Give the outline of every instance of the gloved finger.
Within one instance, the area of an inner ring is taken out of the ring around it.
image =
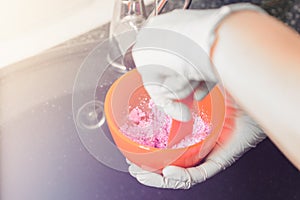
[[[163,176],[159,174],[151,172],[147,173],[142,174],[142,173],[137,175],[136,178],[139,182],[147,186],[161,188],[166,188],[166,187]]]
[[[169,177],[163,176],[159,174],[153,173],[148,173],[146,174],[140,174],[136,177],[139,182],[147,186],[155,187],[159,188],[178,189],[186,189],[190,188],[190,184],[189,184],[186,182],[179,180],[174,179]]]
[[[131,176],[135,177],[135,179],[138,175],[143,174],[147,174],[152,172],[149,172],[145,170],[144,170],[138,166],[132,163],[129,167],[128,170]]]
[[[180,75],[176,75],[178,76],[172,76],[166,77],[162,85],[165,89],[166,87],[164,95],[162,92],[162,96],[163,94],[165,98],[174,99],[178,100],[183,99],[190,95],[198,85],[200,83],[197,81],[192,81],[187,79],[187,78]]]
[[[187,172],[186,169],[176,166],[168,166],[164,168],[162,172],[164,177],[167,177],[165,178],[181,181],[191,181],[191,177],[190,176]]]
[[[187,78],[180,74],[167,68],[162,67],[158,70],[152,66],[150,67],[141,67],[139,71],[141,73],[143,81],[143,84],[150,96],[163,96],[164,98],[173,99],[182,99],[186,98],[189,94],[191,94],[198,85],[199,81],[188,80]],[[148,70],[153,69],[150,71]]]
[[[215,175],[224,169],[225,169],[222,164],[210,159],[207,159],[204,163],[196,167],[188,168],[187,170],[191,177],[191,179],[192,185],[196,183],[200,183],[211,177]]]
[[[174,119],[179,121],[183,121],[186,122],[190,120],[191,119],[191,115],[190,110],[185,104],[178,102],[171,102],[166,105],[163,106],[164,112],[169,115]]]
[[[160,83],[158,82],[154,82],[150,83],[144,82],[144,87],[152,99],[153,98],[158,97],[168,99],[178,100],[179,99],[183,99],[193,92],[194,88],[190,83],[182,83],[182,84],[173,77],[171,77],[160,81],[167,81],[167,84],[166,82]]]
[[[132,164],[132,162],[126,158],[127,159],[125,159],[127,164],[130,165]]]
[[[185,77],[190,67],[192,67],[191,63],[176,54],[172,53],[171,51],[167,51],[163,49],[155,48],[152,49],[148,47],[144,48],[142,43],[149,43],[149,38],[138,41],[133,48],[132,55],[136,64],[138,72],[142,75],[144,80],[144,76],[150,76],[154,73],[161,75],[180,75]],[[143,31],[141,31],[138,37],[140,36]]]
[[[194,99],[198,101],[202,100],[209,92],[210,91],[206,88],[202,89],[199,89],[195,90],[194,95]]]
[[[151,98],[155,104],[156,106],[157,104],[158,108],[165,112],[168,116],[169,115],[174,119],[178,120],[179,121],[188,121],[191,119],[191,115],[189,107],[183,103],[175,101],[171,100],[173,99],[164,98],[163,96],[159,95],[159,96],[151,94],[150,93]]]
[[[165,178],[165,182],[169,183],[167,184],[174,186],[171,188],[178,189],[189,189],[192,185],[192,179],[190,175],[187,170],[187,169],[175,166],[168,166],[164,168],[162,173]]]
[[[202,100],[214,87],[216,84],[216,82],[201,81],[197,87],[196,88],[194,92],[194,99],[198,101]]]
[[[168,166],[164,168],[163,173],[164,177],[169,180],[172,180],[177,182],[177,186],[184,189],[187,189],[194,185],[198,183],[200,183],[213,176],[224,169],[222,165],[218,163],[213,160],[206,160],[204,163],[196,167],[187,168],[183,168],[175,166]]]

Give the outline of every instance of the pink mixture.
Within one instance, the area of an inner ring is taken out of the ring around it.
[[[148,104],[147,113],[140,108],[136,107],[132,109],[128,116],[127,122],[120,128],[123,134],[125,135],[133,141],[145,146],[160,148],[167,148],[168,138],[172,123],[172,118],[157,108],[151,99]],[[204,121],[199,115],[194,113],[192,114],[194,122],[192,134],[188,135],[177,144],[171,148],[181,148],[189,146],[199,142],[204,139],[210,134],[211,126]]]

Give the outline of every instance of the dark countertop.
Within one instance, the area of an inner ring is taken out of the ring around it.
[[[223,5],[240,2],[249,2],[257,5],[264,9],[271,15],[277,18],[291,27],[300,33],[300,0],[224,0],[226,1],[218,0],[193,0],[190,9],[205,9],[218,8]],[[64,46],[77,45],[83,43],[96,42],[102,40],[108,36],[108,29],[109,25],[107,24],[103,26],[89,32],[83,35],[68,41],[59,46]],[[163,11],[164,12],[168,12],[174,9],[182,8],[185,0],[179,0],[173,1],[169,0],[169,1]],[[146,10],[149,14],[151,7]]]
[[[39,55],[0,70],[0,164],[0,200],[17,200],[21,199],[40,200],[90,200],[99,199],[103,200],[136,199],[156,199],[160,200],[175,199],[227,200],[242,199],[248,200],[257,199],[271,200],[292,199],[300,200],[300,174],[268,139],[264,141],[255,148],[247,153],[235,164],[221,173],[189,190],[171,190],[150,188],[140,184],[126,172],[121,172],[110,168],[98,161],[84,144],[73,119],[72,95],[77,74],[82,67],[82,63],[87,63],[87,56],[96,67],[105,62],[103,57],[91,57],[90,52],[107,37],[107,25],[106,25]],[[98,129],[89,132],[91,138],[98,133]],[[97,146],[94,140],[90,144]]]

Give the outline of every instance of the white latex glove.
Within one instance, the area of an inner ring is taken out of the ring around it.
[[[198,166],[189,168],[183,168],[175,166],[168,166],[164,168],[161,174],[145,171],[134,164],[129,162],[129,173],[144,185],[161,188],[182,189],[188,189],[194,185],[202,182],[230,166],[246,152],[250,149],[255,147],[258,143],[262,141],[266,136],[256,123],[243,111],[231,102],[228,108],[233,107],[238,111],[232,116],[226,116],[225,123],[222,133],[216,145],[212,151],[207,157],[203,163]],[[226,121],[234,119],[236,125],[233,127],[227,126]]]
[[[136,67],[142,77],[145,88],[155,103],[159,106],[163,108],[165,112],[177,120],[186,121],[190,120],[191,116],[188,107],[183,104],[176,101],[176,100],[185,98],[190,94],[195,91],[194,96],[197,100],[201,99],[213,88],[217,81],[216,77],[213,73],[209,56],[203,49],[205,42],[204,34],[198,33],[205,33],[209,25],[207,20],[214,12],[214,10],[205,11],[201,12],[197,11],[193,11],[175,10],[170,13],[158,16],[150,19],[144,28],[139,33],[134,47],[132,53]],[[202,19],[202,25],[195,27],[199,20]],[[193,38],[198,39],[193,42]]]
[[[217,76],[210,61],[210,54],[211,46],[214,41],[214,33],[216,26],[220,23],[221,19],[233,10],[246,9],[256,10],[258,7],[245,3],[235,4],[231,7],[223,7],[223,9],[197,10],[177,10],[149,19],[145,27],[141,29],[137,37],[136,43],[133,48],[132,55],[137,69],[142,77],[145,88],[155,103],[173,118],[182,121],[188,121],[191,117],[188,107],[177,101],[187,97],[193,92],[196,100],[200,100],[207,95],[210,90],[215,86],[218,81]]]

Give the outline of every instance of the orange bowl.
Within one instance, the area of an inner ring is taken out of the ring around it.
[[[165,166],[172,165],[183,167],[191,167],[196,165],[212,150],[221,132],[225,117],[225,99],[219,87],[215,87],[204,99],[196,103],[197,105],[207,116],[205,120],[212,125],[210,134],[203,140],[193,145],[184,148],[172,149],[173,148],[160,149],[142,145],[135,142],[130,139],[121,132],[120,128],[126,121],[126,117],[130,111],[130,108],[134,107],[143,103],[143,99],[149,99],[149,95],[144,88],[142,82],[141,77],[135,68],[118,79],[114,82],[107,93],[104,105],[104,109],[107,123],[115,143],[119,149],[128,160],[146,170],[153,171],[158,171],[165,167]]]

